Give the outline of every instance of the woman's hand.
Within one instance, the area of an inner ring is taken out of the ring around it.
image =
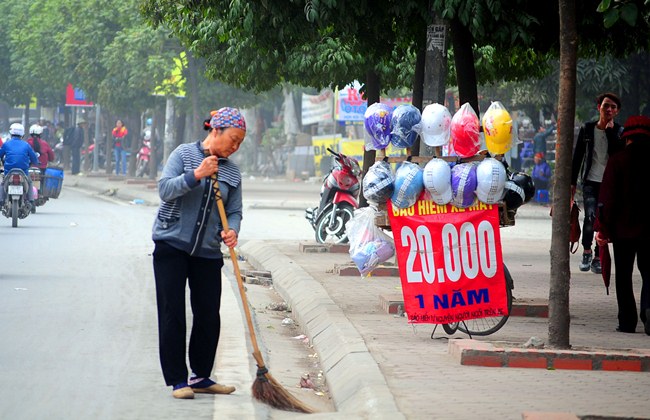
[[[218,169],[218,160],[216,156],[212,155],[206,157],[201,163],[194,171],[194,175],[196,180],[200,180],[202,178],[209,177],[216,173]]]
[[[595,237],[596,243],[600,246],[606,246],[610,240],[601,235],[600,231],[597,231]]]
[[[236,247],[237,243],[237,233],[232,229],[231,228],[228,232],[222,231],[221,232],[221,236],[224,243],[224,244],[230,248],[232,248]]]

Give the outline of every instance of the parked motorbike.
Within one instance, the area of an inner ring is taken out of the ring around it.
[[[12,219],[12,227],[17,227],[19,218],[24,220],[32,211],[32,204],[29,200],[29,184],[27,180],[27,175],[21,170],[16,168],[9,171],[9,173],[5,174],[2,182],[2,186],[4,193],[4,200],[1,204],[1,211],[4,216]]]
[[[95,143],[91,143],[87,149],[81,149],[81,166],[83,167],[85,164],[86,155],[90,161],[91,167],[94,163]],[[105,148],[100,144],[98,148],[99,152],[98,157],[98,168],[104,168],[105,162]]]
[[[336,152],[328,148],[327,151],[334,157],[335,162],[329,173],[324,178],[320,193],[321,199],[318,207],[309,208],[305,209],[305,218],[309,220],[315,231],[316,241],[320,243],[348,243],[346,228],[347,222],[352,219],[355,210],[358,206],[358,197],[360,189],[360,182],[359,177],[361,170],[356,159]]]
[[[151,141],[144,139],[141,147],[137,154],[136,175],[138,177],[142,177],[149,174],[149,163],[151,151],[150,148],[150,142]]]

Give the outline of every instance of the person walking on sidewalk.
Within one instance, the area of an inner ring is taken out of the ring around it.
[[[611,156],[624,148],[624,142],[619,138],[623,127],[613,121],[620,111],[621,102],[618,96],[612,93],[603,93],[597,97],[597,109],[599,113],[599,120],[585,123],[580,129],[574,151],[572,161],[571,188],[572,198],[575,194],[579,177],[582,188],[582,193],[584,212],[582,235],[583,254],[581,263],[579,267],[580,271],[591,271],[597,274],[601,273],[600,259],[593,254],[592,247],[594,235],[594,224],[600,186],[607,161]]]
[[[632,116],[627,119],[621,138],[627,143],[625,149],[609,159],[603,176],[599,198],[599,212],[598,217],[599,231],[595,234],[598,245],[603,246],[610,242],[614,244],[615,284],[618,307],[618,326],[617,331],[631,333],[635,332],[638,319],[632,279],[635,256],[642,279],[640,306],[640,316],[646,334],[650,336],[650,243],[647,239],[650,235],[650,219],[639,195],[647,189],[647,159],[650,154],[650,118],[643,116]]]
[[[122,120],[118,119],[115,126],[112,131],[114,156],[115,162],[115,169],[116,175],[126,175],[127,169],[127,164],[128,148],[127,141],[129,133],[127,128],[124,125]]]
[[[241,173],[237,165],[227,158],[238,150],[245,136],[246,124],[239,110],[232,108],[221,108],[210,119],[210,130],[204,140],[178,146],[169,156],[158,184],[161,203],[154,222],[152,238],[154,242],[153,263],[157,299],[160,360],[165,383],[173,388],[172,397],[191,400],[195,393],[229,394],[235,391],[235,387],[219,384],[210,379],[216,355],[220,331],[221,273],[223,265],[222,242],[229,247],[236,246],[242,218]],[[185,284],[189,284],[193,319],[189,343],[189,363],[192,373],[189,382],[186,358]],[[230,229],[226,234],[222,228],[210,177],[216,174]]]

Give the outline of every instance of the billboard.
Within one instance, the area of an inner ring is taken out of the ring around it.
[[[65,106],[87,107],[91,107],[95,105],[91,102],[86,101],[86,97],[84,91],[79,88],[74,88],[72,84],[68,83],[66,90],[66,99]]]

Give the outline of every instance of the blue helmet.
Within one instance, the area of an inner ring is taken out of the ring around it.
[[[390,141],[396,148],[410,148],[414,143],[421,130],[421,113],[418,108],[410,104],[401,104],[392,111]]]
[[[415,204],[424,188],[423,179],[423,169],[416,164],[405,160],[396,171],[394,191],[392,195],[391,200],[394,206],[400,208],[408,208]]]

